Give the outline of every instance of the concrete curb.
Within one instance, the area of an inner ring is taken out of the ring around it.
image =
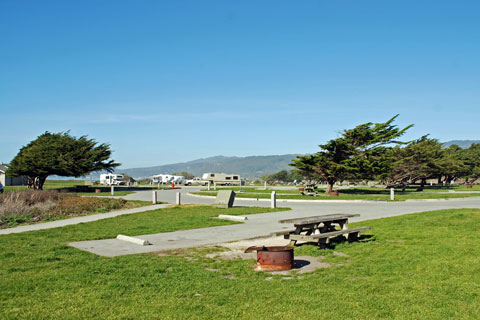
[[[445,201],[464,201],[468,199],[469,200],[476,200],[480,199],[480,197],[467,197],[463,198],[450,198],[432,199],[408,199],[404,201],[407,202],[428,202]]]
[[[403,201],[398,201],[376,200],[316,200],[286,199],[276,199],[277,203],[281,202],[286,203],[290,202],[291,203],[387,203],[410,202],[425,202],[448,201],[462,201],[470,199],[480,199],[480,197],[465,197],[463,198],[450,198],[428,199],[407,199]],[[236,196],[235,201],[239,200],[248,201],[271,202],[271,199],[263,198],[237,198]],[[205,196],[188,193],[189,196],[201,198],[217,199],[213,196]]]
[[[280,202],[289,203],[287,202],[298,203],[385,203],[390,201],[382,200],[312,200],[290,199],[277,199],[277,203]],[[240,201],[250,201],[269,202],[272,200],[268,198],[241,198],[235,197],[235,201],[239,200]],[[188,195],[194,197],[202,198],[217,199],[213,196],[205,196],[188,193]]]

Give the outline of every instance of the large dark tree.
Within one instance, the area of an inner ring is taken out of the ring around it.
[[[385,174],[383,179],[387,186],[392,186],[396,185],[405,188],[407,184],[411,184],[418,180],[422,181],[422,188],[428,178],[437,177],[443,171],[443,165],[447,166],[447,162],[445,157],[446,151],[442,148],[442,144],[435,139],[430,139],[426,136],[410,143],[404,148],[397,147],[390,150],[386,153],[394,160],[388,173]]]
[[[114,168],[120,165],[113,160],[109,160],[111,153],[110,146],[104,143],[98,144],[94,139],[90,139],[86,136],[82,136],[78,138],[71,136],[69,132],[55,133],[46,132],[22,148],[11,162],[7,172],[8,176],[26,176],[29,182],[29,186],[38,189],[42,189],[46,179],[51,175],[80,177],[94,171],[105,170],[112,173]]]
[[[464,151],[464,162],[468,169],[468,170],[465,176],[467,178],[466,183],[473,183],[480,178],[480,143],[472,144],[469,148]]]
[[[388,161],[385,159],[384,154],[390,144],[404,144],[396,139],[403,135],[413,124],[401,129],[394,125],[393,122],[398,115],[397,115],[384,123],[368,123],[362,124],[352,129],[345,130],[339,138],[331,140],[326,144],[320,145],[321,151],[313,155],[299,156],[291,165],[295,167],[301,172],[308,174],[314,173],[327,183],[327,188],[326,193],[330,193],[335,182],[347,179],[368,179],[389,169]]]

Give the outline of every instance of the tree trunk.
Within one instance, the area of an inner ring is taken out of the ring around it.
[[[421,181],[421,188],[423,189],[424,188],[426,183],[426,179],[424,178],[422,178]]]
[[[327,180],[327,188],[325,192],[327,194],[331,194],[329,193],[333,191],[333,186],[335,182],[335,180]]]
[[[43,190],[43,187],[46,180],[47,176],[43,177],[42,175],[42,177],[38,177],[38,190]]]

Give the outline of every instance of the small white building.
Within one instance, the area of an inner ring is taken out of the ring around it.
[[[6,172],[8,168],[8,164],[1,163],[0,166],[0,183],[5,186],[9,186],[26,185],[26,180],[24,176],[18,177],[10,177],[6,176]]]

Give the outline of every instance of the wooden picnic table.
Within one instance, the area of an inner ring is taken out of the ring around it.
[[[314,184],[308,184],[304,186],[305,187],[301,189],[300,193],[303,195],[317,196],[318,194],[315,188],[316,188],[316,185]]]
[[[278,235],[283,235],[285,239],[289,239],[290,241],[289,245],[294,246],[298,240],[303,241],[316,242],[322,247],[326,247],[330,240],[331,239],[342,235],[350,242],[358,239],[360,231],[367,230],[371,227],[361,227],[350,229],[348,227],[348,218],[361,216],[358,214],[345,214],[339,213],[335,214],[297,218],[292,219],[280,220],[279,223],[294,224],[295,229],[281,231],[273,234]],[[339,229],[336,228],[338,224]]]

